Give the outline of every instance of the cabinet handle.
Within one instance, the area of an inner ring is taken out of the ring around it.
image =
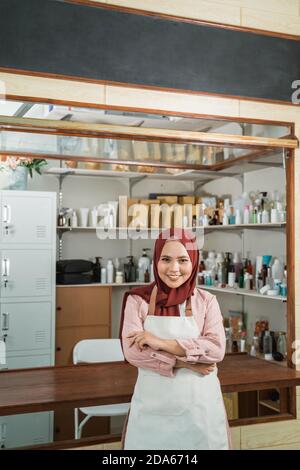
[[[61,351],[61,347],[57,347],[56,350],[57,351]]]
[[[59,305],[56,309],[57,311],[61,311],[62,309]]]
[[[8,331],[9,329],[9,313],[7,312],[3,312],[2,315],[3,320],[2,325],[2,331]]]
[[[8,258],[3,258],[2,261],[2,273],[3,277],[8,277],[10,272],[10,262]]]
[[[11,209],[10,205],[6,204],[3,207],[3,223],[8,224],[11,222]]]

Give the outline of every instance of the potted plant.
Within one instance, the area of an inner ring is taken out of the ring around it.
[[[26,190],[27,186],[28,172],[31,178],[34,171],[41,175],[41,170],[47,163],[45,159],[41,159],[24,157],[7,156],[3,162],[3,156],[0,165],[0,189]]]

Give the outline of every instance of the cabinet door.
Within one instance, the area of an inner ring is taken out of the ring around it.
[[[7,244],[32,244],[37,245],[53,243],[55,235],[55,211],[56,197],[55,193],[47,193],[20,191],[2,191],[1,212],[1,218],[2,226],[0,242]]]
[[[60,328],[56,330],[56,345],[55,360],[55,364],[60,366],[65,365],[71,365],[73,362],[72,356],[74,347],[76,343],[83,339],[88,339],[109,338],[109,328],[106,326],[95,325],[91,326],[82,326],[66,328]]]
[[[29,413],[21,415],[0,416],[0,443],[2,448],[9,448],[23,446],[36,445],[53,441],[52,431],[53,427],[53,412],[42,412],[40,413]]]
[[[1,316],[0,322],[1,336],[6,335],[6,344],[7,352],[14,351],[50,349],[51,343],[51,302],[23,303],[2,303],[0,308]]]
[[[0,293],[2,298],[23,297],[51,296],[52,291],[52,265],[55,261],[50,250],[41,250],[1,249],[1,289]]]
[[[110,309],[111,289],[108,287],[101,287],[84,286],[80,287],[57,287],[56,292],[57,311],[56,318],[56,328],[64,327],[86,325],[110,325]]]

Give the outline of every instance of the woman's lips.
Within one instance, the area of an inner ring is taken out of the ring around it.
[[[172,280],[176,280],[180,278],[180,275],[167,275],[168,278]]]

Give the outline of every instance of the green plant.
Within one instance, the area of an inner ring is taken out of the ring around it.
[[[20,166],[28,168],[30,176],[33,177],[33,171],[35,171],[39,174],[41,174],[41,168],[48,164],[47,163],[45,159],[30,158],[26,157],[20,157],[18,158],[16,157],[11,156],[6,158],[6,159],[1,165],[0,169],[15,170]]]

